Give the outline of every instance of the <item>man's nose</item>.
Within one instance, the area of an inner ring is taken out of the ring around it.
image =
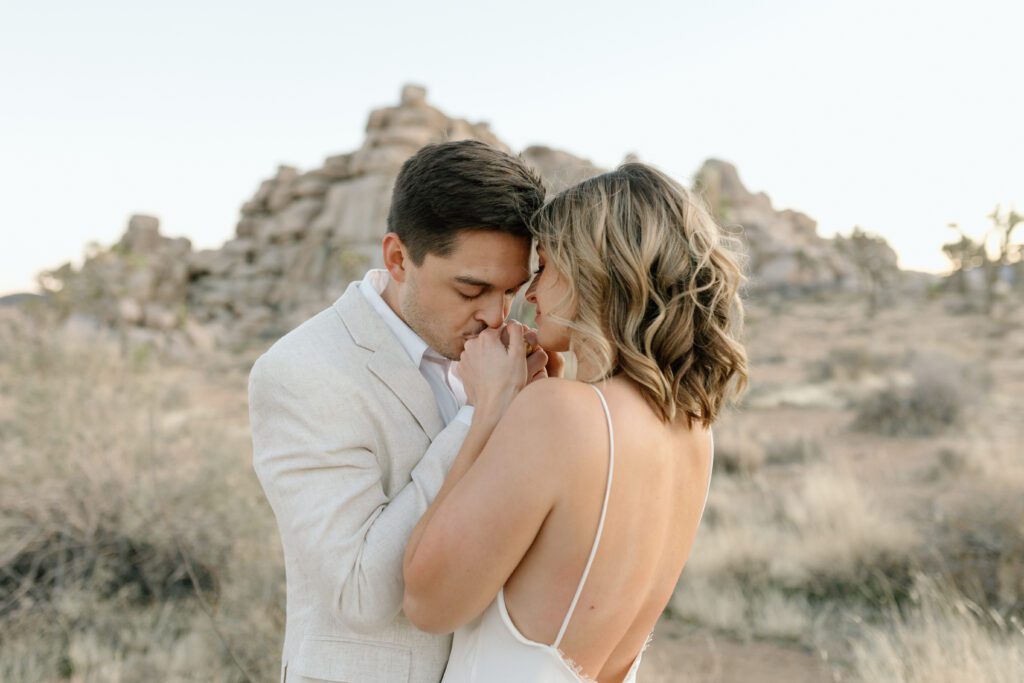
[[[477,319],[484,323],[490,328],[499,328],[505,321],[506,314],[503,297],[496,297],[488,300],[485,306],[478,311],[477,315]]]

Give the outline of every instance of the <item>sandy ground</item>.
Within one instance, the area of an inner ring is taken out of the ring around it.
[[[663,618],[658,624],[653,642],[645,654],[638,678],[643,683],[679,682],[692,683],[749,683],[753,681],[797,683],[831,683],[836,680],[828,664],[818,655],[803,648],[756,641],[744,642],[713,634],[702,628],[685,625],[673,619]]]

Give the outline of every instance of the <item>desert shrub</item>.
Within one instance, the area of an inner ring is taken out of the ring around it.
[[[811,466],[795,488],[770,484],[762,477],[720,479],[713,483],[705,520],[672,604],[673,613],[685,619],[747,635],[789,634],[813,622],[814,610],[829,604],[857,605],[872,609],[904,600],[921,546],[915,529],[882,506],[852,475],[819,463]],[[787,605],[777,622],[766,617],[766,605]]]
[[[890,355],[880,354],[866,347],[840,347],[830,349],[825,357],[812,363],[808,370],[808,378],[812,381],[843,380],[857,379],[870,374],[879,374],[892,368],[899,361]]]
[[[88,585],[99,597],[108,598],[118,594],[129,595],[138,603],[158,602],[190,596],[197,588],[215,599],[219,586],[219,567],[224,561],[229,547],[192,524],[184,531],[168,531],[166,521],[157,513],[139,515],[129,501],[108,480],[82,491],[69,487],[55,490],[45,500],[29,504],[6,489],[0,511],[4,521],[1,537],[10,551],[3,555],[0,570],[0,618],[8,611],[16,611],[26,598],[32,606],[51,601],[63,590]]]
[[[784,586],[802,592],[814,600],[859,600],[874,604],[903,597],[909,585],[910,568],[918,553],[919,540],[916,530],[905,521],[888,512],[876,498],[863,488],[851,473],[821,465],[810,467],[801,479],[798,492],[781,499],[781,519],[800,544],[774,567],[776,577]]]
[[[87,584],[104,597],[127,591],[141,601],[159,601],[188,595],[198,586],[215,593],[218,571],[231,549],[231,538],[224,530],[231,511],[210,503],[217,500],[225,462],[212,447],[218,437],[202,430],[162,434],[155,421],[162,393],[150,374],[127,368],[105,350],[61,352],[52,345],[41,344],[9,365],[18,383],[9,387],[15,399],[15,419],[7,426],[2,446],[5,466],[0,472],[0,567],[0,613],[16,609],[25,597],[35,604],[52,599],[54,592]],[[194,447],[203,453],[186,463],[167,459],[167,450],[186,452]]]
[[[891,436],[929,436],[939,434],[962,422],[971,389],[962,370],[955,364],[941,364],[934,362],[917,362],[912,367],[908,384],[893,383],[863,400],[856,408],[856,414],[853,424],[854,429]]]
[[[0,585],[0,681],[83,680],[275,680],[283,630],[283,574],[273,521],[252,473],[245,415],[245,374],[227,378],[234,386],[225,403],[217,403],[218,381],[200,367],[161,366],[153,355],[121,355],[115,346],[71,344],[46,330],[0,326],[0,417]]]
[[[758,470],[765,461],[765,449],[754,437],[742,428],[738,427],[715,429],[714,436],[714,459],[713,466],[715,471],[732,474],[749,474]]]
[[[931,479],[936,479],[945,474],[956,476],[969,472],[973,466],[973,464],[968,454],[963,450],[954,447],[944,446],[937,450],[935,456],[935,464],[933,470],[929,473]]]
[[[765,461],[769,464],[792,464],[796,463],[805,464],[821,460],[825,455],[820,441],[814,438],[802,436],[793,438],[785,438],[771,441],[766,448]]]
[[[979,482],[995,486],[998,490],[1015,488],[1024,494],[1024,459],[1022,455],[1020,442],[1011,436],[1001,436],[987,429],[984,433],[971,435],[967,442],[956,445],[947,445],[937,449],[935,461],[935,477],[948,476],[960,478],[965,477],[966,481]]]
[[[958,591],[973,601],[1004,614],[1024,618],[1024,488],[990,484],[975,495],[966,496],[947,513],[935,543],[934,571],[945,576]]]

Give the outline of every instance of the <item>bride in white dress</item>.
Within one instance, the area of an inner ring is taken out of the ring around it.
[[[713,458],[711,427],[725,403],[746,381],[746,355],[737,338],[743,315],[738,290],[743,276],[719,229],[703,205],[682,186],[648,165],[631,163],[566,190],[551,200],[532,220],[540,265],[526,295],[537,308],[536,343],[551,356],[547,369],[527,378],[526,347],[533,334],[515,322],[507,325],[508,345],[491,329],[467,343],[459,367],[474,414],[470,432],[440,492],[412,534],[404,557],[405,614],[419,629],[455,635],[444,682],[632,683],[654,628],[675,587],[689,555],[706,503]],[[576,380],[561,379],[561,352],[572,350],[577,359]]]

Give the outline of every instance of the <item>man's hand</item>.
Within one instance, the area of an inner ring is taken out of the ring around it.
[[[530,379],[526,355],[525,326],[511,320],[503,329],[485,329],[476,337],[467,341],[460,359],[458,371],[465,388],[468,404],[474,406],[478,413],[486,413],[499,419],[511,401]]]

